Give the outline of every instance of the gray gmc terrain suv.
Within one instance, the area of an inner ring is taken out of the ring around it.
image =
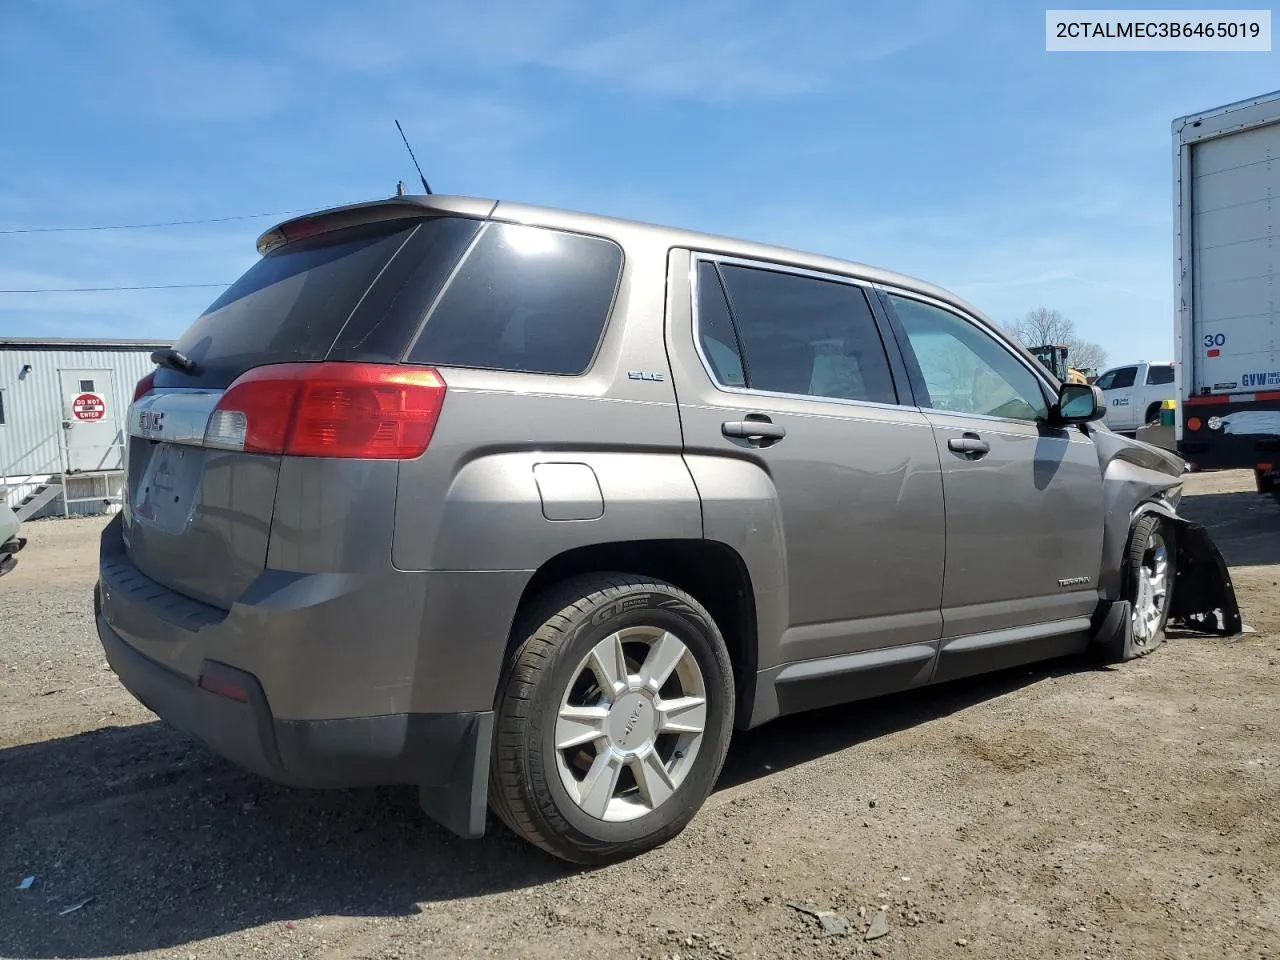
[[[1151,650],[1170,617],[1199,632],[1237,633],[1240,619],[1227,569],[1205,530],[1177,516],[1182,461],[1102,428],[1099,391],[1058,382],[977,311],[944,290],[892,273],[830,258],[637,223],[486,200],[424,196],[357,204],[287,221],[259,239],[260,261],[210,306],[140,384],[129,413],[126,506],[104,531],[95,612],[109,664],[143,704],[224,756],[271,779],[302,786],[417,785],[427,814],[462,836],[481,836],[489,807],[516,833],[554,855],[586,864],[617,860],[666,841],[688,824],[715,784],[732,732],[801,711],[1087,650],[1116,661]]]

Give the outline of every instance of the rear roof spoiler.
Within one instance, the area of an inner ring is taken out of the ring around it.
[[[375,201],[364,202],[326,209],[287,220],[261,234],[256,245],[259,254],[263,255],[287,243],[348,227],[404,219],[410,219],[453,214],[488,219],[497,205],[497,201],[475,198],[432,195],[397,197]]]

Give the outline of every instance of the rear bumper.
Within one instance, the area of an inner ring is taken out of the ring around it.
[[[100,611],[99,592],[95,591],[98,631],[108,663],[126,688],[145,706],[179,730],[197,738],[222,757],[276,782],[299,787],[347,787],[384,784],[418,784],[427,813],[463,837],[483,835],[492,712],[399,715],[303,721],[275,719],[260,682],[251,674],[214,661],[205,661],[200,675],[216,689],[244,694],[244,699],[207,690],[136,651],[113,631]]]
[[[513,615],[529,575],[518,572],[409,574],[387,569],[364,574],[302,574],[267,569],[230,610],[220,610],[171,591],[142,574],[124,551],[119,516],[104,531],[94,604],[98,633],[110,665],[137,699],[172,725],[200,739],[221,756],[270,779],[299,787],[348,787],[388,784],[418,785],[426,813],[460,835],[477,836],[483,832],[494,697]]]

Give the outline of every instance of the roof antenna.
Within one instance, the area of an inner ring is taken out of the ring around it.
[[[431,195],[432,192],[418,162],[399,122],[398,119],[394,121],[420,177],[424,190],[427,195]]]

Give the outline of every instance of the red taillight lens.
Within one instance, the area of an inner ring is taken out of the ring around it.
[[[136,402],[152,390],[154,386],[155,376],[154,370],[138,381],[135,387],[133,401]]]
[[[373,459],[412,459],[424,453],[431,439],[445,398],[446,384],[434,369],[349,363],[299,363],[262,366],[246,372],[228,388],[210,419],[205,438],[206,446],[295,456]]]

